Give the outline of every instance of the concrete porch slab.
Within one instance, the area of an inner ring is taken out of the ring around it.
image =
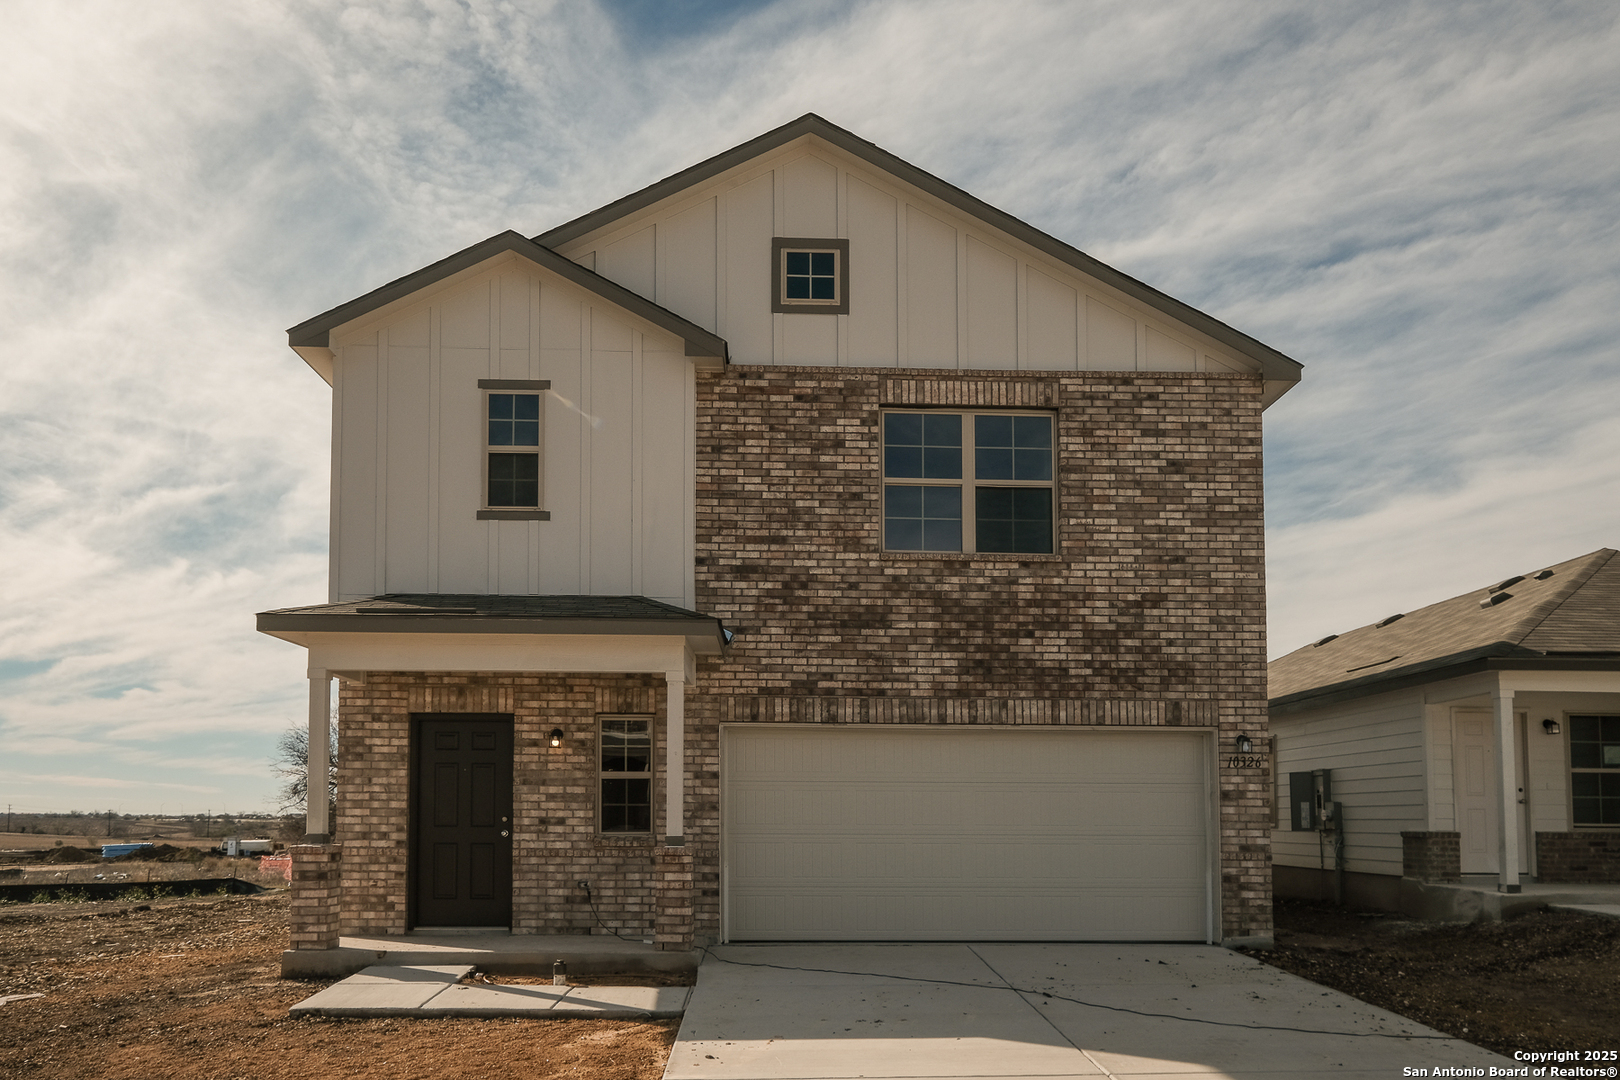
[[[1620,907],[1620,884],[1558,884],[1531,882],[1523,883],[1519,893],[1499,893],[1494,875],[1465,875],[1460,883],[1423,882],[1410,877],[1400,879],[1400,911],[1413,918],[1450,922],[1499,921],[1545,907]]]

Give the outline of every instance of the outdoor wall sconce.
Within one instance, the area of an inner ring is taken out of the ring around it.
[[[1561,734],[1561,726],[1557,720],[1549,718],[1543,720],[1543,727],[1545,732],[1549,735],[1557,735]]]
[[[553,728],[549,736],[550,745],[555,748],[561,746],[563,738],[563,731],[559,728]]]
[[[1245,755],[1251,754],[1253,750],[1253,743],[1249,736],[1245,734],[1240,734],[1237,740],[1236,747],[1238,753]]]

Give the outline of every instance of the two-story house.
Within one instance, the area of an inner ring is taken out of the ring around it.
[[[1297,362],[811,114],[536,237],[497,235],[294,327],[289,342],[333,388],[331,578],[327,603],[260,614],[259,629],[309,650],[311,746],[323,745],[331,678],[339,680],[340,808],[333,841],[322,805],[311,804],[294,944],[321,949],[345,934],[476,926],[527,934],[585,933],[603,927],[677,949],[721,939],[1263,941],[1271,931],[1262,514],[1261,411],[1300,378]]]

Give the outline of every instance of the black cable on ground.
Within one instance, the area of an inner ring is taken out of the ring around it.
[[[1032,995],[1098,1009],[1147,1017],[1256,1031],[1276,1031],[1361,1038],[1373,1037],[1416,1040],[1451,1041],[1456,1037],[1445,1035],[1431,1035],[1333,1031],[1276,1025],[1251,1024],[1210,1020],[1197,1017],[1158,1013],[1092,1002],[1048,991],[1023,989],[1008,984],[1001,986],[990,984],[899,975],[894,975],[732,960],[714,953],[709,946],[701,946],[702,952],[722,963],[741,966],[811,973],[823,973],[880,978],[901,981],[994,990],[1010,990],[1021,995]]]

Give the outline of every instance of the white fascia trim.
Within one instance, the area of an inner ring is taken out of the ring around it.
[[[541,673],[660,673],[683,671],[695,682],[695,659],[684,637],[674,636],[406,634],[302,633],[275,635],[309,649],[309,667],[346,672],[379,671],[484,671]]]

